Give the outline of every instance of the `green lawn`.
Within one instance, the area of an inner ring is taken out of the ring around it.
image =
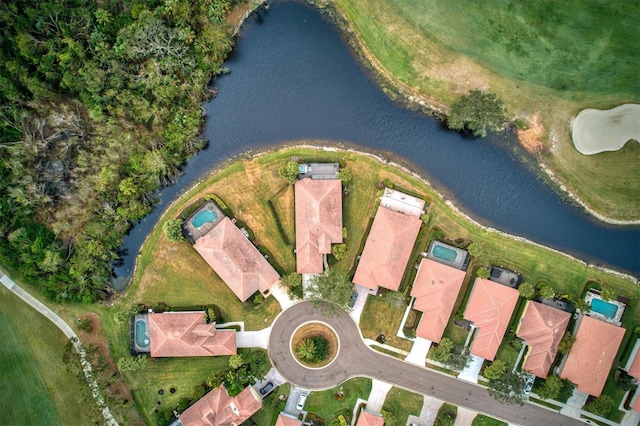
[[[625,102],[638,102],[640,91],[637,70],[640,66],[639,28],[640,8],[628,2],[604,3],[594,0],[520,2],[513,0],[494,0],[479,2],[438,0],[426,2],[419,0],[334,0],[365,48],[365,53],[386,78],[406,92],[420,94],[442,110],[469,89],[480,88],[494,92],[504,100],[510,118],[519,117],[531,125],[543,147],[541,161],[550,165],[569,187],[595,209],[609,217],[636,219],[640,216],[640,147],[630,143],[624,150],[589,157],[581,155],[573,148],[569,128],[570,119],[584,108],[609,108]]]
[[[424,400],[423,396],[415,393],[410,392],[400,388],[392,387],[388,393],[383,406],[383,414],[388,413],[394,418],[395,422],[394,424],[402,425],[406,424],[409,415],[413,415],[418,416],[422,408]],[[385,422],[389,421],[388,416],[386,414]]]
[[[348,417],[351,418],[353,409],[358,398],[364,399],[368,399],[371,389],[372,383],[370,378],[353,378],[334,388],[324,391],[310,393],[305,406],[305,410],[316,415],[325,420],[326,424],[336,415],[341,414],[345,411],[349,413]],[[344,392],[344,399],[341,401],[336,398],[336,394],[340,392]]]
[[[443,403],[438,411],[434,426],[454,426],[457,415],[457,406],[447,403]]]
[[[83,398],[88,392],[88,387],[80,382],[77,377],[67,371],[62,361],[63,348],[67,340],[60,330],[44,317],[14,295],[0,284],[0,373],[0,396],[0,424],[9,425],[29,425],[36,424],[59,425],[76,425],[89,424],[90,420],[85,414]],[[89,397],[88,401],[93,402]]]
[[[471,424],[473,426],[507,426],[507,423],[501,421],[491,417],[485,415],[479,414],[474,418],[474,419]]]
[[[283,384],[274,390],[263,399],[262,408],[251,417],[254,423],[258,425],[273,426],[275,425],[278,415],[283,411],[286,405],[286,400],[280,401],[279,397],[282,395],[288,397],[290,390],[290,384]]]
[[[400,308],[396,308],[391,306],[385,301],[383,297],[371,295],[367,297],[367,300],[362,313],[360,323],[361,332],[365,338],[375,339],[382,332],[386,338],[386,344],[409,352],[414,342],[401,338],[396,335],[400,326],[406,307]]]

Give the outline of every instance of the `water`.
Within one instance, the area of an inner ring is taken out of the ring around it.
[[[618,308],[617,306],[613,304],[597,298],[593,298],[591,301],[591,310],[597,313],[599,313],[610,319],[615,318]]]
[[[456,257],[457,255],[456,251],[440,245],[435,245],[432,252],[434,256],[449,262],[453,261]]]
[[[206,209],[197,213],[192,220],[192,224],[197,228],[199,228],[206,223],[211,223],[215,221],[218,217],[216,212]]]
[[[494,135],[477,141],[447,130],[435,119],[402,108],[387,98],[359,65],[335,28],[310,6],[296,2],[276,2],[258,23],[250,17],[243,29],[238,45],[225,65],[232,72],[216,80],[219,95],[205,106],[208,116],[205,132],[211,146],[190,160],[180,181],[158,194],[162,204],[131,231],[122,248],[128,252],[114,272],[120,277],[130,277],[140,246],[164,209],[187,188],[221,162],[243,152],[302,139],[327,139],[337,143],[354,144],[362,149],[405,160],[407,166],[431,179],[432,183],[460,208],[479,222],[570,253],[584,260],[640,275],[640,227],[615,227],[597,223],[582,211],[564,202],[519,161],[511,155],[508,146],[516,144],[512,136]]]

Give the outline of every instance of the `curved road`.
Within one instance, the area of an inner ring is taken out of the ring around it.
[[[323,390],[333,387],[354,376],[363,376],[378,379],[418,393],[428,395],[450,403],[501,418],[515,424],[528,425],[584,425],[581,421],[529,404],[522,406],[503,404],[491,397],[486,389],[477,385],[459,380],[451,376],[416,366],[376,352],[365,345],[358,329],[350,317],[344,313],[340,313],[333,317],[324,316],[320,309],[313,308],[309,302],[301,302],[284,311],[273,324],[269,339],[269,355],[273,365],[284,378],[297,386],[309,389]],[[304,322],[320,320],[332,326],[339,336],[341,346],[339,354],[332,364],[320,370],[308,369],[297,363],[291,352],[289,341],[295,329]]]

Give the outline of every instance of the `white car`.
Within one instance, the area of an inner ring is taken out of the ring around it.
[[[296,407],[297,410],[302,410],[304,407],[308,395],[306,393],[302,393],[304,394],[301,394],[298,400]]]

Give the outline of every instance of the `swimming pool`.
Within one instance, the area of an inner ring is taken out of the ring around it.
[[[146,322],[142,320],[137,320],[135,326],[136,324],[136,330],[135,335],[136,341],[136,345],[141,348],[146,349],[149,345],[150,341],[146,331],[147,327]]]
[[[594,297],[591,301],[591,310],[604,316],[610,319],[615,318],[618,308],[616,305]]]
[[[206,223],[210,223],[215,221],[218,217],[217,212],[206,209],[199,212],[193,217],[192,222],[193,226],[199,228]]]
[[[436,244],[433,248],[432,252],[434,256],[440,259],[450,262],[456,259],[457,254],[456,251],[443,246],[437,245]]]
[[[305,164],[299,166],[299,173],[304,174],[308,173],[307,172],[307,167],[309,167]]]

